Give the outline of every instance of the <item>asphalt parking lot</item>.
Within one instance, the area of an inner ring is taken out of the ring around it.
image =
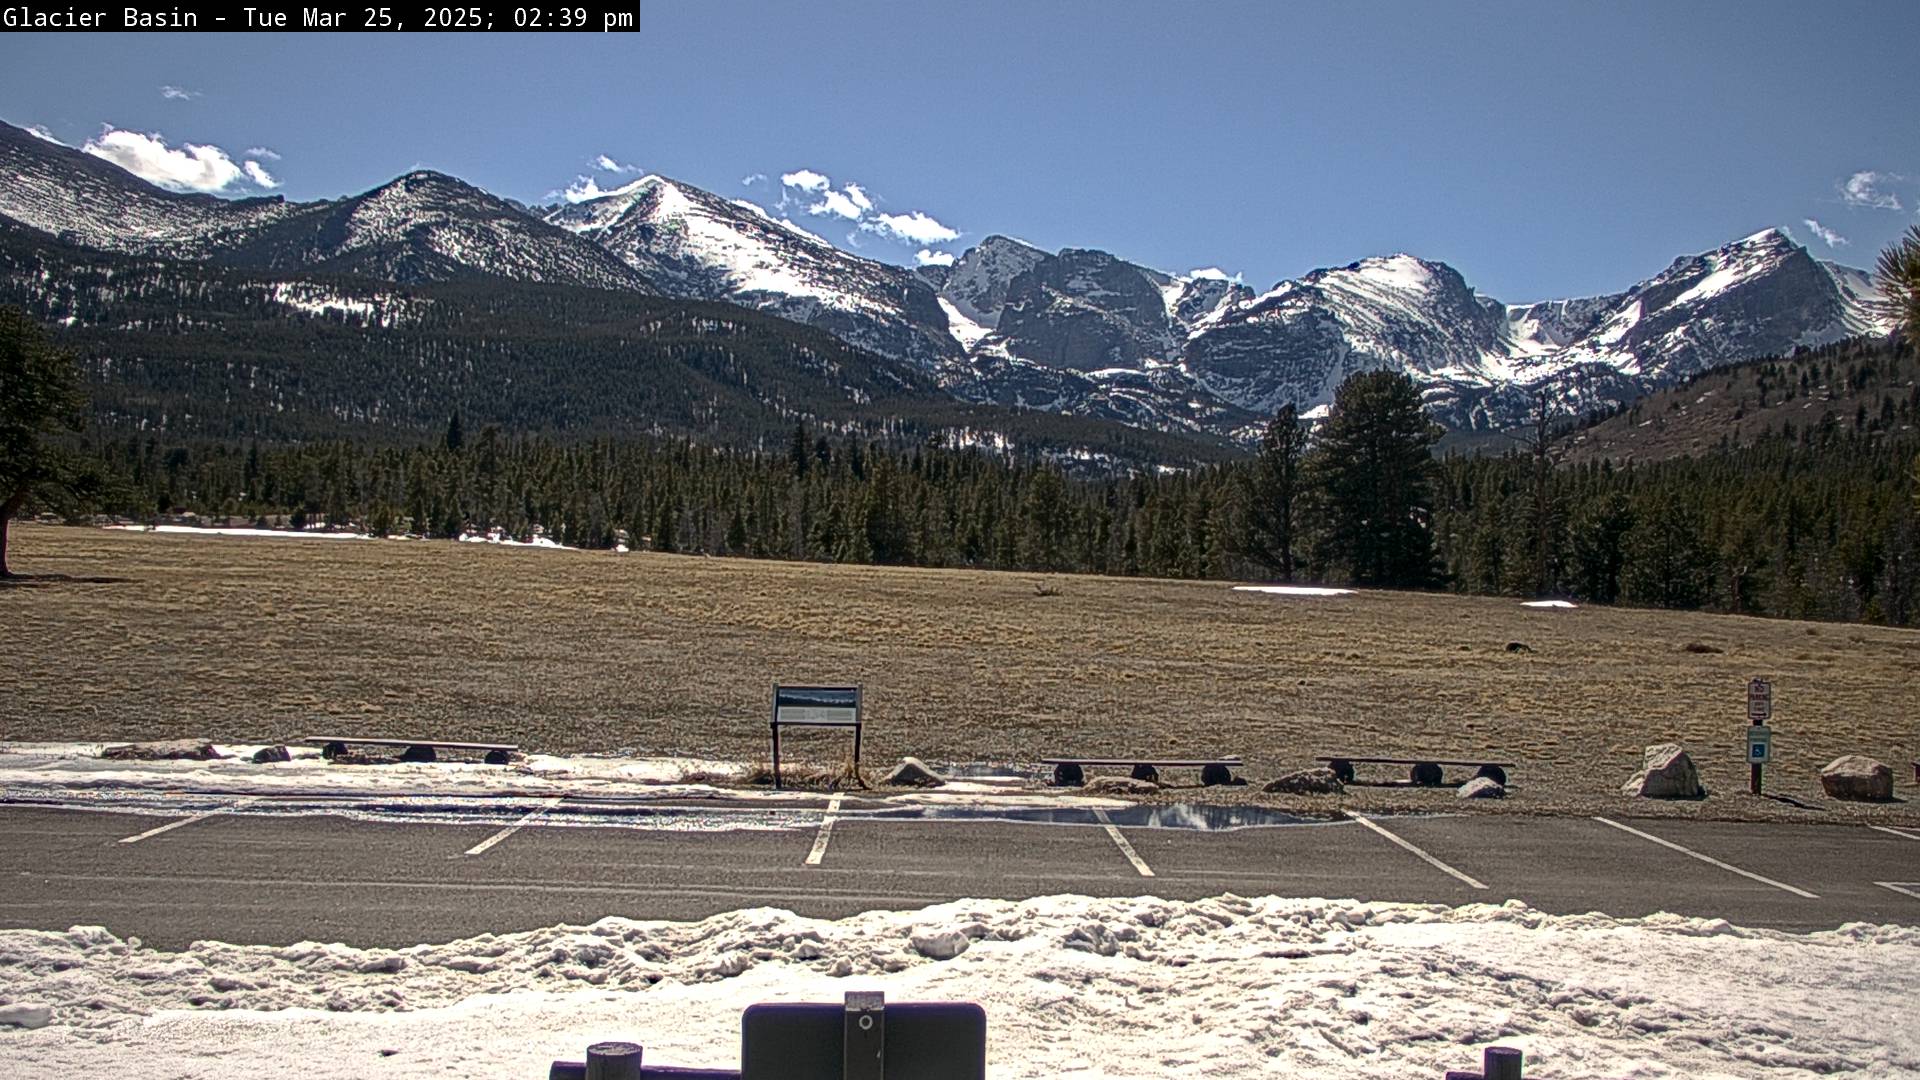
[[[1140,827],[1092,819],[1083,824],[877,818],[829,804],[781,816],[782,828],[729,828],[729,809],[709,807],[699,828],[661,828],[655,818],[615,810],[582,818],[556,800],[527,800],[475,821],[364,820],[338,814],[277,815],[267,799],[155,815],[15,804],[0,806],[0,926],[51,929],[94,923],[166,948],[202,939],[269,944],[321,939],[365,946],[391,946],[619,917],[686,920],[746,907],[777,906],[824,918],[875,908],[909,908],[966,897],[1019,898],[1064,893],[1195,898],[1228,892],[1454,904],[1518,899],[1548,912],[1637,916],[1663,911],[1785,930],[1829,929],[1855,921],[1920,924],[1920,829],[1472,815],[1376,818],[1213,831]],[[739,822],[764,826],[767,816],[742,810]]]

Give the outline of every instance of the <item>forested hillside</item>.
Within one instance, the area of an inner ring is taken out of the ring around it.
[[[1818,348],[1800,350],[1789,356],[1737,364],[1698,374],[1681,385],[1653,393],[1610,415],[1591,417],[1565,440],[1567,461],[1648,461],[1729,446],[1747,445],[1771,435],[1805,439],[1835,428],[1893,438],[1909,437],[1920,425],[1920,363],[1911,351],[1894,352],[1878,339],[1859,338]]]
[[[1435,433],[1405,407],[1412,383],[1380,373],[1354,379],[1320,442],[1274,441],[1256,458],[1186,470],[1144,470],[1089,481],[1047,464],[978,449],[892,445],[796,425],[772,453],[730,449],[679,440],[556,440],[452,424],[429,444],[316,443],[297,446],[110,438],[99,447],[111,482],[100,508],[139,517],[176,510],[446,536],[496,526],[523,537],[538,525],[563,543],[776,558],[1213,578],[1292,578],[1825,619],[1920,624],[1920,522],[1916,522],[1914,433],[1837,422],[1756,435],[1750,444],[1650,462],[1553,464],[1552,455],[1456,456],[1417,465]],[[1365,460],[1364,444],[1395,446],[1406,469],[1393,487],[1377,481],[1400,466]],[[1878,346],[1860,352],[1861,363],[1911,365],[1911,353]],[[1389,545],[1365,514],[1404,523]],[[1289,512],[1284,539],[1275,525],[1276,506]]]
[[[0,225],[0,302],[23,307],[81,359],[96,430],[104,434],[149,433],[171,443],[239,439],[269,443],[342,438],[403,445],[435,434],[457,410],[479,428],[488,424],[565,439],[601,436],[691,436],[716,444],[748,446],[783,438],[797,421],[895,444],[937,437],[1016,444],[1027,452],[1128,463],[1219,459],[1231,452],[1218,440],[1147,431],[1086,417],[1068,417],[957,401],[923,371],[850,346],[825,332],[724,303],[669,299],[581,287],[486,281],[406,286],[355,278],[280,277],[240,269],[94,252],[52,244],[28,230]]]

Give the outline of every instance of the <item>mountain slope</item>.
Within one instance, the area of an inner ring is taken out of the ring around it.
[[[416,171],[361,196],[304,204],[275,198],[232,200],[164,192],[103,161],[0,124],[0,217],[85,249],[213,263],[279,274],[345,274],[407,284],[480,279],[570,285],[733,303],[825,331],[850,344],[912,366],[950,397],[1066,415],[1111,419],[1148,429],[1252,439],[1271,410],[1288,403],[1311,414],[1356,370],[1402,369],[1420,382],[1435,417],[1458,430],[1484,430],[1518,423],[1543,393],[1563,413],[1600,411],[1725,364],[1888,329],[1864,272],[1818,260],[1777,229],[1682,259],[1621,293],[1511,305],[1478,294],[1454,267],[1401,253],[1318,270],[1258,293],[1215,272],[1175,276],[1092,249],[1047,250],[991,234],[949,266],[911,270],[854,255],[757,206],[654,175],[583,203],[528,209],[441,174]]]
[[[100,431],[189,438],[308,440],[347,437],[411,443],[440,431],[456,409],[472,424],[580,437],[642,434],[695,436],[715,445],[782,445],[796,424],[900,444],[928,441],[989,445],[1073,461],[1144,465],[1217,460],[1231,451],[1217,439],[1181,439],[1092,419],[1068,418],[955,401],[922,369],[849,346],[829,333],[729,304],[488,278],[412,285],[132,256],[74,248],[13,222],[0,221],[0,304],[18,305],[56,330],[60,344],[79,352]]]
[[[164,191],[105,161],[0,123],[0,215],[71,244],[104,251],[272,269],[350,273],[408,283],[487,277],[652,292],[644,277],[597,246],[534,219],[510,203],[443,174],[419,170],[359,196],[311,203],[291,203],[279,197],[233,200]]]
[[[855,345],[929,366],[960,356],[962,349],[947,331],[947,318],[930,283],[909,270],[852,255],[751,203],[730,201],[665,177],[647,176],[603,197],[539,211],[544,221],[595,243],[672,295],[734,302],[826,330]]]

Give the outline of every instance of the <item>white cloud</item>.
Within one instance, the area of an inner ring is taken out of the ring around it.
[[[640,173],[642,169],[636,165],[622,163],[605,154],[596,155],[594,163],[597,169],[619,175]]]
[[[115,164],[154,184],[173,191],[217,193],[250,183],[260,186],[273,186],[260,182],[259,176],[271,177],[256,165],[258,175],[238,164],[222,149],[216,146],[185,143],[177,148],[169,146],[161,135],[120,130],[107,126],[97,138],[90,140],[81,148],[84,152]]]
[[[831,182],[828,177],[808,169],[801,169],[794,172],[786,173],[781,176],[783,186],[796,188],[803,191],[816,193],[824,191],[829,187]]]
[[[269,148],[262,146],[249,147],[245,152],[245,156],[274,161],[281,161],[281,155]]]
[[[272,189],[280,186],[280,182],[255,160],[247,160],[242,163],[242,170],[254,184],[264,189]]]
[[[926,245],[948,242],[958,238],[960,233],[920,211],[913,211],[906,214],[879,214],[861,224],[861,229],[892,239],[911,244]]]
[[[30,125],[25,129],[32,135],[45,141],[64,146],[68,145],[56,137],[46,128],[40,125]]]
[[[776,209],[784,211],[791,205],[803,205],[808,215],[836,217],[857,223],[859,232],[900,243],[928,248],[924,255],[930,260],[951,262],[951,257],[931,250],[931,246],[956,240],[961,234],[919,210],[898,214],[876,213],[877,199],[859,183],[847,182],[836,189],[827,175],[805,168],[781,174],[781,190]],[[855,248],[861,246],[858,233],[848,232],[846,243]],[[796,196],[794,192],[814,196],[810,201]],[[750,177],[742,183],[751,185],[754,178]]]
[[[1842,198],[1849,206],[1878,209],[1901,210],[1902,204],[1894,193],[1883,190],[1885,184],[1905,179],[1897,174],[1868,170],[1855,173],[1839,184]]]
[[[764,183],[768,180],[764,173],[755,173],[744,177],[741,181],[742,187],[750,187],[758,183]]]
[[[1821,240],[1830,248],[1836,248],[1849,245],[1850,241],[1833,230],[1824,226],[1817,220],[1809,218],[1804,219],[1804,223],[1814,236]]]
[[[201,96],[200,92],[172,85],[162,85],[160,89],[161,97],[170,100],[190,100]]]
[[[864,196],[858,201],[846,193],[829,188],[821,192],[821,200],[808,206],[808,213],[816,216],[832,214],[851,220],[859,220],[864,212],[862,204]]]
[[[915,255],[916,264],[922,266],[952,266],[957,259],[952,253],[921,248]]]
[[[568,203],[577,203],[607,196],[628,194],[636,190],[643,184],[645,180],[636,180],[622,186],[610,189],[604,189],[599,186],[595,177],[577,176],[575,182],[559,193]]]

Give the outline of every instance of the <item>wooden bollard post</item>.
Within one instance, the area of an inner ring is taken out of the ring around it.
[[[1483,1072],[1484,1080],[1523,1080],[1523,1057],[1521,1049],[1508,1047],[1489,1047],[1483,1053]]]
[[[587,1080],[641,1080],[643,1048],[639,1044],[617,1041],[595,1043],[588,1047],[585,1074]]]

